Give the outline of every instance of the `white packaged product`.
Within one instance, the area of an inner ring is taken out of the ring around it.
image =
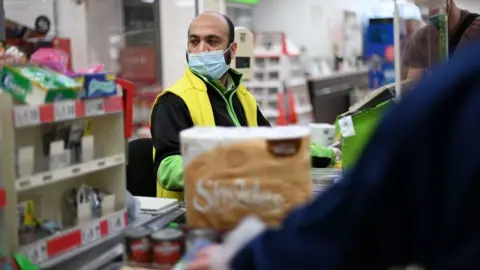
[[[197,127],[186,130],[180,133],[182,153],[184,161],[185,200],[187,209],[187,226],[195,228],[209,227],[220,230],[229,230],[233,228],[245,217],[252,214],[257,216],[270,226],[278,225],[286,214],[293,208],[308,201],[312,195],[312,182],[310,176],[310,132],[308,127],[288,126],[289,127],[231,128],[217,127],[213,128]]]

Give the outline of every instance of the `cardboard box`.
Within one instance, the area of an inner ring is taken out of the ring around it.
[[[6,65],[2,67],[1,76],[1,86],[5,92],[7,92],[13,96],[16,100],[26,104],[37,105],[53,102],[57,100],[76,99],[83,86],[71,78],[48,69],[32,65]]]

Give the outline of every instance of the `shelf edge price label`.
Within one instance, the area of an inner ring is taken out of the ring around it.
[[[29,249],[25,251],[24,255],[26,255],[34,264],[40,263],[44,261],[48,258],[46,248],[46,244],[47,243],[43,242],[41,243],[32,245]]]
[[[40,124],[40,111],[38,106],[21,106],[19,107],[15,107],[14,110],[14,116],[15,126],[17,127],[33,125],[37,125]]]
[[[89,243],[97,240],[101,238],[100,227],[100,225],[98,224],[92,224],[82,229],[83,244]]]
[[[116,232],[122,230],[124,227],[124,220],[123,216],[118,216],[110,218],[109,223],[109,231],[112,232]]]
[[[85,103],[85,112],[86,116],[96,116],[105,114],[105,110],[104,101],[103,99],[94,99],[90,100],[86,100]]]
[[[54,117],[55,121],[60,121],[71,120],[76,118],[76,109],[75,102],[73,101],[61,101],[59,102],[55,102],[54,105]]]

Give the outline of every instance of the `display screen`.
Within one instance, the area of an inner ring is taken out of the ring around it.
[[[235,59],[235,63],[236,67],[235,68],[241,69],[246,68],[250,68],[250,57],[236,57]]]

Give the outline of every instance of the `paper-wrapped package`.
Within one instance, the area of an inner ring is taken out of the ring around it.
[[[182,152],[184,160],[184,178],[187,225],[191,228],[203,228],[208,227],[223,231],[227,231],[234,228],[245,216],[256,215],[270,226],[277,226],[287,214],[295,207],[304,203],[312,197],[312,182],[310,176],[310,157],[309,138],[310,132],[308,127],[289,126],[269,128],[265,127],[255,128],[196,127],[180,132]]]

